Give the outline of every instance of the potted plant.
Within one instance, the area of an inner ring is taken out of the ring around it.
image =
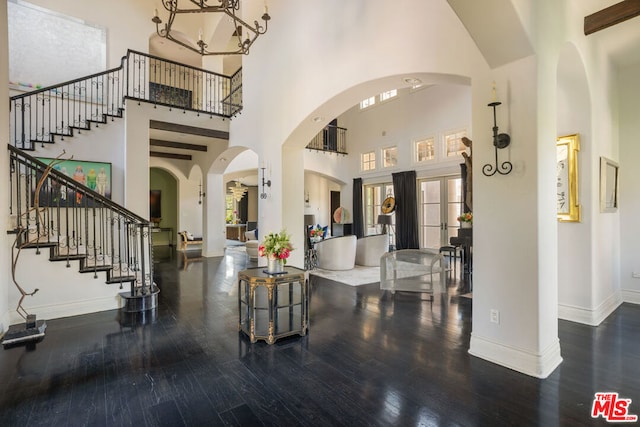
[[[472,212],[466,212],[457,217],[457,219],[460,223],[460,227],[463,228],[472,228],[473,216]]]

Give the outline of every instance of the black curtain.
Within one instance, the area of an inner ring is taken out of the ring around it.
[[[364,216],[363,211],[362,188],[362,178],[354,178],[353,183],[353,234],[358,238],[364,237]]]
[[[416,192],[416,171],[404,171],[406,172],[393,173],[392,175],[396,205],[395,215],[396,239],[396,249],[419,249],[418,226],[418,222]]]

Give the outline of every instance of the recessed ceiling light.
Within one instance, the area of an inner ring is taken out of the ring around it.
[[[411,85],[417,85],[423,82],[419,79],[412,77],[406,77],[402,80],[407,83]]]
[[[228,160],[226,158],[222,157],[220,159],[221,162],[225,162]]]
[[[320,122],[324,120],[324,118],[320,116],[317,116],[312,118],[312,121],[316,123]]]

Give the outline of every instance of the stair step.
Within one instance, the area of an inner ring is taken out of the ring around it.
[[[106,283],[109,284],[125,283],[129,283],[136,280],[136,276],[114,276],[116,277],[111,277],[106,280]]]
[[[105,119],[101,120],[88,119],[87,122],[91,123],[106,124],[109,122]]]
[[[85,266],[78,271],[81,273],[89,273],[107,271],[109,271],[113,268],[109,265],[104,265],[106,266]]]
[[[20,246],[24,249],[37,248],[50,248],[57,247],[59,243],[55,242],[30,242]]]
[[[86,258],[86,255],[82,254],[71,254],[69,255],[56,255],[50,256],[49,260],[53,262],[61,261],[74,260],[81,260]]]
[[[89,131],[91,130],[90,126],[83,127],[79,126],[70,126],[70,128],[79,130],[80,131]]]

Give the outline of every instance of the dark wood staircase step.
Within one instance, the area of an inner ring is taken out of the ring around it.
[[[108,284],[128,283],[132,282],[136,280],[136,276],[118,276],[110,277],[109,273],[107,273],[108,275],[106,282]]]
[[[50,256],[49,260],[53,262],[57,262],[71,260],[82,260],[86,258],[86,254],[71,254],[67,255],[54,255]]]

